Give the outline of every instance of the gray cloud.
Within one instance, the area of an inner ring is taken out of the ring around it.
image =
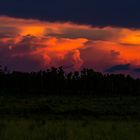
[[[119,64],[121,65],[116,65],[109,68],[104,71],[106,72],[110,72],[108,73],[112,72],[110,73],[115,72],[119,72],[126,71],[130,70],[131,65],[129,64]]]
[[[8,26],[0,26],[0,38],[4,38],[11,37],[9,38],[17,36],[19,32],[19,30],[17,28]]]
[[[53,30],[51,34],[51,32],[48,34],[46,35],[52,36],[66,38],[86,38],[90,40],[100,40],[104,41],[119,38],[121,34],[121,29],[117,28],[91,28],[91,27],[86,29],[78,28],[80,29],[72,27],[70,27],[72,28],[68,27],[66,28],[62,30],[61,29],[61,33],[54,33]]]

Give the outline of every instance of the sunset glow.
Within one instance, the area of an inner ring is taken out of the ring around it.
[[[133,67],[140,67],[140,30],[135,30],[127,28],[107,27],[101,28],[97,27],[93,27],[89,25],[82,25],[69,22],[43,22],[38,20],[24,19],[15,18],[0,16],[0,52],[2,57],[0,63],[8,66],[12,69],[21,69],[26,68],[23,70],[31,70],[51,67],[52,66],[72,66],[71,70],[72,69],[79,70],[84,67],[88,67],[93,68],[97,70],[103,71],[109,67],[120,64],[125,64],[129,63]],[[5,53],[5,55],[1,54]]]
[[[43,35],[44,31],[44,28],[40,26],[26,26],[28,27],[24,26],[26,27],[21,27],[21,33],[19,34],[24,35],[31,35],[38,36]]]

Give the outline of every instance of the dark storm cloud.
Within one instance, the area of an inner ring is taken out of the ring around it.
[[[133,70],[135,73],[140,73],[140,68],[137,68]]]
[[[16,0],[1,0],[0,3],[0,15],[7,15],[16,17],[29,18],[33,18],[45,20],[56,21],[71,21],[79,23],[90,24],[97,26],[118,26],[125,27],[140,28],[140,7],[139,9],[140,1],[138,0],[68,0],[70,1],[64,0],[20,0],[22,1]]]
[[[116,65],[111,67],[104,71],[107,72],[113,72],[126,71],[130,70],[130,66],[132,65],[128,64],[123,64],[125,65],[122,64],[120,65]]]
[[[0,40],[0,64],[3,66],[7,65],[9,69],[12,70],[28,71],[32,71],[32,70],[36,71],[40,69],[40,63],[42,60],[41,56],[35,56],[30,53],[34,50],[35,50],[36,46],[35,42],[33,45],[33,42],[36,38],[32,36],[25,36],[23,37],[22,37],[21,41],[19,41],[16,45],[12,39],[10,41],[6,42],[1,42]]]

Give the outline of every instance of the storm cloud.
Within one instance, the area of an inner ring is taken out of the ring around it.
[[[83,68],[92,68],[98,71],[104,72],[106,69],[109,72],[114,72],[119,71],[118,67],[121,66],[121,71],[124,73],[134,73],[134,69],[140,65],[140,54],[139,56],[140,48],[140,40],[139,36],[140,34],[140,30],[136,29],[116,27],[105,27],[101,28],[96,26],[94,27],[89,25],[83,24],[78,24],[70,22],[53,22],[36,20],[32,19],[14,18],[9,17],[5,16],[0,16],[0,64],[8,66],[10,70],[31,71],[36,71],[40,69],[44,69],[49,68],[53,66],[57,67],[62,66],[70,70],[80,70]],[[122,67],[127,65],[125,64],[131,64],[133,69],[125,69],[125,72]]]
[[[20,0],[22,1],[16,0],[1,0],[0,3],[0,15],[6,15],[15,17],[26,18],[38,19],[48,21],[62,21],[60,22],[70,21],[82,24],[89,24],[95,26],[101,27],[110,26],[123,27],[136,28],[140,28],[140,7],[139,9],[140,1],[138,0],[86,0]]]

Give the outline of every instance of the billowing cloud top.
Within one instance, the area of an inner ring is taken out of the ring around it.
[[[44,69],[53,66],[57,67],[62,65],[67,68],[78,70],[84,67],[93,68],[99,71],[104,71],[108,69],[113,67],[114,71],[115,66],[122,65],[130,64],[129,69],[132,74],[133,68],[139,68],[140,64],[140,30],[125,28],[106,26],[108,27],[101,28],[94,26],[78,24],[70,22],[49,22],[30,19],[13,18],[4,16],[0,16],[0,64],[7,65],[10,69],[15,70],[29,71],[38,70],[42,68]]]

